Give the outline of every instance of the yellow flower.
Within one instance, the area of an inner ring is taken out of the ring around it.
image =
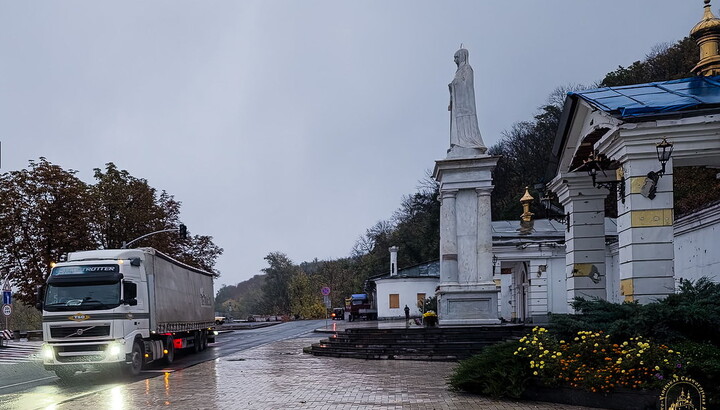
[[[668,353],[673,353],[673,350],[669,349],[671,350],[668,350]]]
[[[660,368],[659,366],[655,366],[655,370],[657,371],[661,369]]]
[[[537,373],[539,372],[535,371],[534,370],[533,375],[537,376],[539,374]]]

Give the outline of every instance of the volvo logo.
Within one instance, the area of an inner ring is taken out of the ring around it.
[[[91,327],[83,328],[85,329],[81,328],[77,329],[74,333],[68,334],[70,335],[65,336],[66,338],[74,336],[82,336],[83,334],[83,333],[96,327],[97,326],[89,326]]]
[[[84,321],[90,319],[90,316],[86,314],[78,313],[68,317],[68,319],[72,320],[73,321]]]

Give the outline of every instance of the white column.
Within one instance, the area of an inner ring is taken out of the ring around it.
[[[481,283],[493,281],[492,264],[492,236],[491,213],[491,197],[492,187],[488,188],[476,188],[477,198],[477,268],[478,277],[476,281]]]
[[[617,219],[620,273],[620,288],[621,298],[626,301],[637,301],[647,303],[663,298],[674,292],[674,255],[673,236],[674,206],[672,160],[666,166],[666,174],[659,179],[655,198],[651,199],[643,195],[643,186],[646,182],[648,171],[659,171],[660,165],[652,152],[652,156],[629,158],[624,165],[629,191],[625,203],[620,205]]]
[[[607,299],[605,257],[604,201],[609,193],[607,189],[593,187],[591,178],[584,172],[562,174],[551,183],[551,188],[557,195],[566,212],[570,213],[570,227],[566,234],[566,272],[567,298],[569,303],[576,297]]]
[[[528,272],[528,280],[530,285],[529,294],[529,317],[534,318],[547,317],[548,307],[548,295],[549,293],[547,275],[547,261],[543,260],[534,259],[530,261]]]
[[[457,190],[449,190],[440,193],[441,201],[440,224],[440,255],[441,267],[440,271],[441,275],[440,284],[458,284],[458,261],[457,238],[456,201]]]

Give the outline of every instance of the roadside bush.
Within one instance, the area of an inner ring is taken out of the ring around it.
[[[521,345],[516,341],[502,343],[485,348],[481,353],[461,362],[452,375],[449,383],[454,390],[462,390],[473,393],[491,396],[497,398],[502,397],[519,398],[525,389],[530,373],[524,360],[513,354]]]

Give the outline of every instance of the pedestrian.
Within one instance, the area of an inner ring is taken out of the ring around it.
[[[410,317],[410,309],[406,304],[404,308],[404,309],[406,321],[408,321]]]

